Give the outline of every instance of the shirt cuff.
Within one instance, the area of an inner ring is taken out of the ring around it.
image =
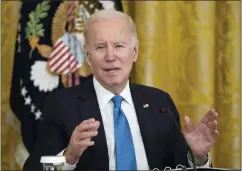
[[[63,170],[74,170],[76,167],[76,165],[78,162],[76,164],[72,165],[71,165],[66,162],[65,161],[63,168]],[[65,149],[63,150],[58,154],[56,155],[59,156],[64,156],[64,153]]]
[[[196,167],[199,168],[207,168],[211,167],[211,159],[209,153],[208,156],[207,161],[200,161],[195,159],[196,161]],[[187,158],[188,156],[188,162],[191,168],[192,166],[193,168],[193,163],[192,163],[190,154],[188,152]]]

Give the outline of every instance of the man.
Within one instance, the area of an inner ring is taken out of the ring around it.
[[[180,133],[180,121],[179,114],[171,98],[166,92],[153,88],[141,85],[133,84],[129,83],[129,76],[133,63],[138,59],[138,41],[135,26],[131,18],[120,12],[112,10],[105,10],[94,13],[85,24],[84,34],[85,40],[85,55],[94,75],[83,84],[77,87],[65,89],[51,95],[47,102],[44,113],[44,118],[40,126],[40,131],[35,148],[30,156],[27,160],[24,166],[24,170],[37,169],[42,168],[39,162],[41,156],[48,155],[64,155],[66,158],[65,169],[72,170],[147,170],[157,168],[161,170],[168,166],[174,168],[178,165],[183,165],[188,167],[192,165],[188,148]],[[198,125],[192,127],[190,118],[185,118],[185,127],[184,136],[192,151],[198,166],[209,167],[211,163],[208,154],[214,143],[218,135],[217,126],[217,113],[212,109],[206,113]]]

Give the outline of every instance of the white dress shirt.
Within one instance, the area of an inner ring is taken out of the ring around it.
[[[106,89],[93,77],[93,81],[101,114],[107,143],[109,159],[109,170],[116,170],[116,162],[115,145],[114,126],[113,107],[113,103],[111,99],[116,95]],[[135,153],[136,157],[137,167],[138,170],[150,170],[142,138],[138,122],[134,104],[132,98],[129,85],[129,81],[124,89],[119,95],[123,97],[123,101],[121,107],[128,121],[133,139]],[[64,170],[74,170],[76,167],[76,165],[70,165],[66,162],[64,165]],[[208,161],[203,167],[209,167],[210,161],[209,159]],[[64,149],[63,151],[57,155],[63,156]],[[188,160],[191,167],[192,165],[191,160]],[[162,167],[158,169],[163,169]],[[155,168],[150,168],[153,169]]]

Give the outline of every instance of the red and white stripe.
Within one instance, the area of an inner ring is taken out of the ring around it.
[[[78,62],[75,58],[71,53],[69,48],[63,41],[59,39],[55,44],[52,52],[49,59],[48,58],[48,63],[50,71],[58,74],[62,74],[73,73],[78,67]]]

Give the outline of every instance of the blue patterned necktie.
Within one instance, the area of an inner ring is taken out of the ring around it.
[[[121,104],[123,99],[122,96],[117,95],[112,98],[112,99],[114,106],[114,123],[115,141],[116,161],[116,170],[137,170],[136,160],[135,153],[132,136],[129,125],[128,121],[126,117],[121,108]]]

